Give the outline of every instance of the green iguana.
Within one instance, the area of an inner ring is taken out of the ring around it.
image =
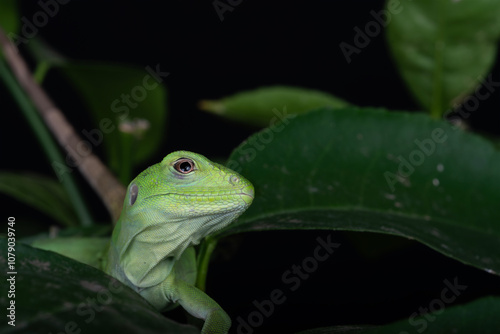
[[[201,333],[227,333],[231,323],[230,318],[218,304],[203,292],[194,286],[196,275],[196,264],[194,248],[189,246],[198,244],[201,239],[226,226],[233,221],[249,207],[254,197],[254,189],[250,182],[232,170],[211,161],[201,155],[185,151],[177,151],[166,156],[161,162],[150,167],[141,173],[129,184],[121,215],[115,227],[110,241],[97,238],[86,239],[82,238],[69,242],[63,238],[36,242],[33,246],[54,251],[99,268],[134,289],[160,311],[168,309],[179,304],[193,316],[205,320]],[[94,253],[81,252],[82,247],[92,247]]]

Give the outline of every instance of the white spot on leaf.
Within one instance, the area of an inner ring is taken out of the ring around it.
[[[80,281],[80,285],[84,288],[93,292],[98,292],[102,290],[103,290],[103,286],[99,284],[94,282],[90,282],[85,280],[81,280],[83,281]]]
[[[430,230],[431,234],[434,236],[439,238],[440,236],[441,238],[441,235],[439,231],[440,230],[438,230],[434,228]]]
[[[291,173],[287,170],[286,166],[282,166],[281,171],[283,174],[289,175]]]
[[[317,193],[319,191],[318,188],[314,187],[313,188],[312,186],[308,188],[309,193]]]
[[[394,200],[396,197],[394,194],[386,193],[384,195],[385,198],[390,200]]]
[[[381,226],[381,230],[389,233],[394,234],[400,235],[401,233],[397,230],[393,228],[389,227]]]
[[[50,266],[50,262],[42,261],[38,260],[29,260],[28,263],[40,270],[47,271],[49,270]]]

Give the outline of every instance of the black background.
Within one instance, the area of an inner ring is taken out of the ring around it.
[[[342,41],[353,45],[354,27],[362,28],[373,19],[369,11],[383,9],[383,1],[319,1],[287,2],[243,1],[220,20],[211,1],[72,1],[59,7],[59,11],[38,34],[63,55],[73,59],[131,63],[142,67],[159,65],[162,70],[170,72],[164,83],[168,92],[169,117],[162,148],[149,164],[155,163],[172,150],[185,149],[217,157],[227,157],[233,149],[255,130],[223,120],[198,110],[195,104],[202,99],[216,99],[233,93],[266,85],[283,84],[317,89],[329,92],[357,105],[416,111],[418,107],[399,76],[387,47],[384,33],[377,36],[348,64],[339,47]],[[407,317],[440,296],[444,278],[452,281],[454,277],[469,287],[456,301],[463,303],[484,295],[500,293],[496,277],[454,261],[418,244],[392,237],[365,233],[306,231],[279,231],[247,234],[221,241],[207,281],[208,291],[232,317],[235,324],[238,316],[245,318],[256,309],[251,301],[268,299],[272,289],[282,289],[287,298],[255,331],[278,333],[321,326],[353,324],[382,324]],[[2,169],[30,171],[51,175],[50,165],[25,120],[1,84],[0,95],[4,118],[2,133]],[[342,246],[292,293],[280,278],[293,265],[312,255],[318,235],[324,238],[329,234]],[[79,97],[57,72],[50,72],[44,86],[77,130],[93,128]],[[469,119],[472,130],[490,135],[498,135],[500,96],[497,92],[473,112]],[[47,229],[50,219],[2,195],[4,215],[15,215],[19,229],[26,220],[25,234]],[[106,214],[93,192],[80,177],[79,181],[98,221],[108,221]],[[36,1],[21,1],[21,14],[29,19],[40,9]],[[387,253],[371,251],[379,246],[395,244],[397,252]],[[493,69],[493,80],[499,81],[498,62]],[[33,228],[33,220],[47,223]],[[182,313],[175,314],[182,322]]]

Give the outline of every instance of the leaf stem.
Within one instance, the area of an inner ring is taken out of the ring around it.
[[[73,159],[78,169],[89,184],[94,189],[101,199],[111,215],[114,222],[117,221],[121,211],[126,192],[125,188],[95,154],[80,154],[81,150],[78,146],[86,144],[67,120],[62,112],[49,97],[39,84],[35,81],[27,64],[20,55],[16,47],[0,27],[0,44],[1,50],[15,78],[26,96],[35,107],[46,126],[54,136],[60,146],[65,149],[69,158]],[[62,163],[58,166],[60,173],[66,173],[72,170]],[[59,163],[58,161],[53,161],[53,165]]]
[[[65,166],[65,161],[52,137],[39,116],[36,110],[12,74],[7,67],[3,57],[0,61],[0,77],[16,101],[38,139],[48,158],[55,163]],[[74,208],[82,226],[92,226],[92,219],[82,197],[79,192],[73,179],[69,173],[63,173],[59,177]]]
[[[33,75],[34,78],[37,83],[41,84],[45,78],[46,75],[51,66],[50,65],[47,61],[40,61],[37,65],[37,66]]]
[[[199,252],[197,260],[197,266],[198,266],[197,270],[196,287],[205,292],[206,284],[206,278],[211,255],[217,244],[217,239],[210,237],[206,237],[200,246]]]

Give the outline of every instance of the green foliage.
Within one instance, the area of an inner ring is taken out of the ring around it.
[[[238,221],[219,233],[225,235],[244,232],[277,229],[336,229],[387,233],[415,239],[446,255],[488,271],[500,274],[500,258],[493,256],[500,242],[500,213],[498,209],[500,182],[500,152],[496,151],[491,143],[475,135],[466,133],[442,121],[435,121],[426,116],[372,109],[347,108],[337,110],[323,109],[299,116],[281,125],[281,131],[274,133],[268,128],[252,136],[232,153],[227,165],[241,172],[254,184],[256,197],[252,205]],[[267,144],[263,144],[262,137],[274,139]]]
[[[113,278],[96,269],[55,253],[37,249],[21,244],[16,244],[17,263],[16,288],[16,327],[3,325],[2,333],[58,333],[64,330],[68,332],[119,333],[199,333],[194,327],[179,325],[162,316],[144,299],[134,291]],[[7,250],[7,239],[0,236],[0,246],[2,250]],[[1,252],[0,263],[7,263],[6,253]],[[7,293],[7,282],[4,278],[1,285]],[[2,297],[2,305],[6,305],[7,296],[5,293]]]
[[[387,27],[387,35],[388,43],[400,72],[409,88],[423,108],[437,118],[441,117],[446,111],[457,106],[482,83],[496,58],[498,41],[500,37],[500,21],[498,17],[500,2],[489,0],[465,1],[428,0],[401,1],[401,11],[393,16]]]
[[[158,148],[165,133],[166,109],[166,92],[161,83],[165,78],[156,74],[156,68],[149,66],[143,69],[127,65],[102,64],[74,62],[66,62],[60,68],[70,79],[78,89],[82,96],[82,100],[86,102],[94,120],[95,128],[87,130],[88,136],[94,146],[104,144],[109,165],[114,172],[119,174],[122,183],[127,184],[133,177],[130,172],[137,164],[145,162]]]
[[[43,176],[31,174],[23,174],[12,172],[0,172],[0,192],[13,197],[20,201],[41,211],[48,215],[57,222],[65,226],[76,226],[78,221],[76,214],[64,190],[62,184],[50,178]]]
[[[452,333],[462,334],[475,333],[492,334],[497,333],[500,325],[500,320],[498,316],[500,309],[500,297],[485,297],[467,304],[448,308],[428,314],[415,316],[411,322],[405,319],[392,324],[360,332],[366,334],[400,333],[419,331],[431,334]]]
[[[500,320],[497,316],[500,311],[500,298],[496,297],[486,297],[465,305],[451,307],[424,315],[412,314],[411,321],[405,319],[392,324],[380,326],[349,326],[322,328],[304,331],[296,334],[372,334],[425,332],[431,334],[453,333],[460,334],[476,333],[491,334],[497,333],[500,325]]]
[[[300,114],[321,107],[341,108],[349,105],[348,103],[339,98],[324,92],[308,89],[294,87],[280,86],[273,86],[269,87],[263,87],[253,90],[241,92],[218,100],[207,100],[201,101],[199,105],[200,109],[205,110],[229,119],[261,127],[266,127],[274,124],[279,121],[288,114]]]
[[[400,74],[417,101],[428,114],[412,114],[402,111],[394,112],[381,109],[350,107],[348,103],[326,92],[284,86],[264,87],[212,101],[202,101],[200,108],[228,119],[264,128],[239,145],[230,156],[227,165],[246,176],[255,186],[256,198],[249,210],[237,221],[215,235],[199,249],[197,286],[204,287],[210,256],[220,238],[249,231],[318,229],[374,232],[414,239],[447,256],[499,276],[500,212],[497,208],[500,198],[500,153],[490,142],[476,134],[467,133],[439,120],[446,111],[467,99],[487,75],[497,54],[497,44],[500,33],[499,2],[490,0],[434,1],[402,1],[400,12],[392,15],[387,25],[387,41]],[[67,331],[79,328],[84,332],[158,333],[162,332],[195,333],[194,327],[179,325],[160,315],[136,293],[97,270],[59,255],[23,245],[16,245],[18,268],[17,299],[22,306],[16,311],[24,326],[9,327],[5,333]],[[161,83],[166,74],[154,66],[140,68],[136,66],[74,61],[57,54],[35,38],[29,44],[37,64],[36,78],[42,82],[48,70],[55,67],[64,74],[88,109],[95,126],[83,134],[94,147],[103,145],[108,164],[124,183],[129,182],[134,166],[148,161],[159,147],[165,133],[167,114],[165,89]],[[72,195],[53,179],[3,171],[0,175],[0,191],[40,210],[65,227],[80,221],[75,212],[88,209],[81,205],[77,211]],[[498,328],[499,297],[490,296],[458,306],[446,307],[426,328],[426,333],[467,332],[491,333]],[[377,327],[357,326],[311,330],[303,333],[364,333],[413,332],[417,329],[407,318],[392,324]],[[15,0],[0,3],[0,25],[9,32],[18,31]],[[0,237],[0,262],[6,263],[6,240]],[[99,311],[91,313],[87,298],[98,300]],[[414,318],[415,323],[429,318],[431,314]],[[103,233],[92,230],[84,235],[97,236]],[[16,100],[23,109],[23,95]],[[75,233],[66,228],[60,235]],[[5,279],[0,287],[7,292]]]
[[[19,30],[19,17],[17,1],[15,0],[4,0],[0,7],[0,26],[8,36],[12,38],[12,37],[16,36]],[[0,55],[2,55],[2,51],[0,49]]]

